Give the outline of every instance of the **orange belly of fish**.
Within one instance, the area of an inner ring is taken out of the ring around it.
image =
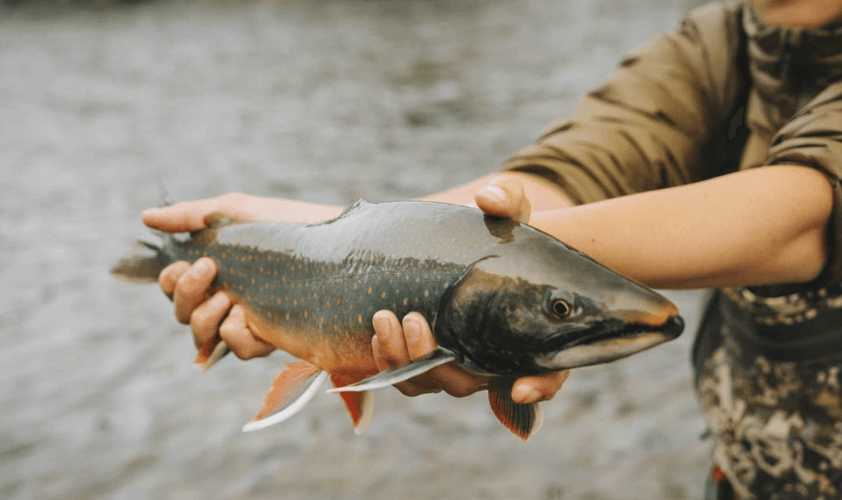
[[[246,317],[247,325],[256,338],[311,364],[333,375],[339,376],[346,380],[358,381],[378,373],[378,369],[373,356],[370,337],[357,333],[346,336],[329,335],[316,331],[299,331],[291,327],[272,323],[246,309]]]

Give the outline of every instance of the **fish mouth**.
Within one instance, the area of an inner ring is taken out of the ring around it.
[[[572,340],[569,334],[559,336],[547,342],[541,350],[547,354],[535,358],[536,365],[546,369],[559,370],[580,367],[609,362],[634,354],[675,338],[685,329],[682,317],[674,314],[658,325],[647,323],[627,323],[620,319],[605,320],[585,330],[577,332]]]

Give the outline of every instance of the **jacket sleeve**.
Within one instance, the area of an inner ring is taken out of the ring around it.
[[[607,83],[584,96],[578,103],[570,117],[551,124],[537,142],[520,151],[505,163],[504,169],[531,173],[545,178],[556,184],[576,203],[586,203],[612,197],[687,183],[713,176],[709,166],[720,164],[727,148],[727,134],[722,134],[736,112],[735,105],[744,88],[740,70],[740,46],[742,42],[739,3],[711,4],[691,12],[678,30],[656,38],[643,48],[625,59]]]
[[[803,108],[774,135],[766,160],[766,164],[778,164],[803,165],[820,170],[826,175],[832,184],[834,192],[834,206],[829,225],[829,256],[823,276],[824,280],[842,277],[842,181],[842,102],[842,81],[827,87]]]

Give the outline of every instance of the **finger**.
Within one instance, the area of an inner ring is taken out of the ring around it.
[[[228,295],[223,292],[218,292],[209,299],[198,305],[191,314],[190,325],[193,332],[194,339],[197,349],[206,344],[217,336],[219,329],[221,323],[229,311],[232,305],[231,300]]]
[[[244,360],[269,355],[275,348],[271,345],[266,343],[254,336],[253,332],[249,329],[246,318],[245,311],[241,305],[234,305],[231,309],[228,315],[219,327],[219,334],[223,341],[225,341],[231,351],[239,358]]]
[[[421,359],[433,352],[437,348],[437,343],[428,323],[424,316],[416,312],[411,312],[404,317],[402,324],[406,348],[410,360],[416,361]]]
[[[191,268],[190,264],[185,261],[178,261],[164,268],[159,275],[158,281],[163,293],[169,297],[172,301],[174,291],[179,278]]]
[[[217,204],[217,198],[212,199],[182,202],[164,207],[152,208],[142,211],[141,216],[143,223],[151,228],[169,232],[182,232],[199,230],[205,228],[204,218],[207,214],[213,212]]]
[[[209,258],[205,257],[197,260],[188,271],[183,274],[178,280],[174,291],[173,298],[175,305],[175,313],[178,321],[185,324],[189,323],[192,312],[199,304],[205,300],[208,289],[216,274],[216,264]]]
[[[522,377],[515,381],[512,391],[512,398],[516,403],[527,404],[550,400],[559,391],[570,374],[570,369],[558,372],[554,372],[538,376]]]
[[[232,193],[221,196],[207,199],[183,202],[164,207],[148,209],[142,212],[141,216],[143,223],[152,228],[169,232],[181,232],[201,230],[207,226],[204,221],[207,215],[217,212],[225,214],[234,219],[241,220],[253,220],[257,217],[248,208],[250,197],[239,193]]]
[[[372,320],[375,331],[375,335],[372,339],[372,344],[375,354],[375,361],[379,370],[383,370],[402,366],[410,362],[411,359],[408,353],[404,333],[396,316],[390,311],[383,310],[375,313]]]
[[[475,200],[478,207],[486,213],[492,215],[511,218],[523,222],[527,222],[531,213],[531,204],[526,196],[522,185],[517,179],[503,175],[499,175],[492,178],[488,184],[477,192]]]
[[[471,374],[452,364],[448,364],[434,369],[410,381],[413,385],[412,389],[421,393],[445,391],[452,396],[463,397],[487,387],[487,379]],[[424,358],[436,349],[437,343],[428,323],[422,314],[413,312],[403,318],[403,329],[409,356],[414,361]]]

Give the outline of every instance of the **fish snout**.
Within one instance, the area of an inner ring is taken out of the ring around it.
[[[677,337],[684,330],[684,322],[680,315],[677,307],[670,301],[662,296],[658,295],[656,300],[650,301],[640,304],[634,308],[621,308],[617,313],[618,318],[629,324],[633,324],[643,327],[650,327],[656,331],[662,332],[671,338]]]

